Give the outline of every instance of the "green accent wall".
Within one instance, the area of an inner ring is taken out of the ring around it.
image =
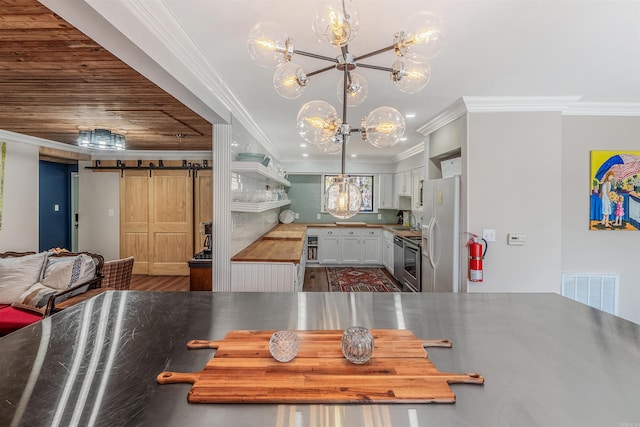
[[[303,223],[335,223],[337,219],[326,213],[321,213],[322,182],[322,175],[289,175],[288,178],[292,186],[287,191],[292,204],[282,209],[288,209],[299,214],[299,218],[294,222]],[[371,223],[393,224],[397,223],[397,210],[391,210],[383,209],[375,213],[360,213],[349,219],[340,221],[362,222]],[[317,219],[317,213],[321,214],[321,219]],[[382,214],[382,219],[378,219],[378,214]],[[377,205],[377,199],[373,202]]]

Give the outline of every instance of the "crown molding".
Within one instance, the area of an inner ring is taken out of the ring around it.
[[[396,162],[409,158],[421,153],[425,151],[425,146],[424,141],[423,143],[417,144],[414,146],[400,153],[393,157],[393,160]]]
[[[277,147],[270,141],[245,107],[234,94],[217,69],[194,43],[185,30],[177,21],[164,2],[145,0],[133,0],[128,2],[123,2],[133,15],[146,26],[149,30],[169,51],[200,83],[230,111],[232,118],[241,123],[269,153],[278,158],[282,155]]]
[[[565,110],[570,106],[578,103],[581,98],[580,96],[542,97],[486,97],[464,96],[462,99],[468,112],[532,112],[555,111],[561,112]]]
[[[0,130],[0,140],[7,140],[11,142],[24,143],[24,144],[35,145],[41,147],[46,147],[71,152],[85,154],[91,154],[92,150],[87,149],[68,144],[27,135],[4,130]]]
[[[640,116],[640,103],[636,102],[580,102],[582,97],[578,96],[552,97],[484,97],[467,96],[457,99],[453,104],[417,130],[420,134],[427,135],[455,120],[468,112],[559,112],[563,115],[618,116]]]
[[[616,102],[581,102],[570,106],[562,112],[563,115],[578,116],[640,116],[640,102]]]
[[[418,128],[417,132],[425,136],[442,127],[462,116],[467,112],[467,108],[462,98],[458,98],[452,105],[436,116],[424,125]]]

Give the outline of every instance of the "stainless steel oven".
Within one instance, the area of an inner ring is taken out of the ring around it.
[[[394,262],[394,276],[398,282],[402,283],[404,275],[403,254],[403,241],[405,240],[398,236],[394,236],[394,244],[393,248]]]
[[[403,278],[402,282],[403,286],[403,291],[417,292],[421,292],[421,252],[418,238],[414,240],[407,238],[403,239]]]

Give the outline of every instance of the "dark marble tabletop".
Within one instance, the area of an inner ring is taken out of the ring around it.
[[[116,291],[105,293],[0,339],[0,425],[25,426],[296,426],[593,426],[640,427],[640,326],[553,294],[255,293],[163,292]],[[441,372],[477,372],[485,376],[485,385],[452,384],[457,400],[452,404],[359,404],[337,405],[189,404],[186,399],[192,384],[157,385],[156,377],[161,371],[192,372],[201,371],[216,350],[188,350],[185,343],[192,339],[220,340],[231,329],[343,329],[354,324],[367,327],[410,329],[420,339],[448,338],[453,342],[453,348],[429,348],[429,358]]]

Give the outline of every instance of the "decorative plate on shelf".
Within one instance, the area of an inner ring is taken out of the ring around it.
[[[285,210],[280,213],[279,218],[281,223],[288,224],[292,222],[295,218],[295,214],[293,211],[289,210]]]

